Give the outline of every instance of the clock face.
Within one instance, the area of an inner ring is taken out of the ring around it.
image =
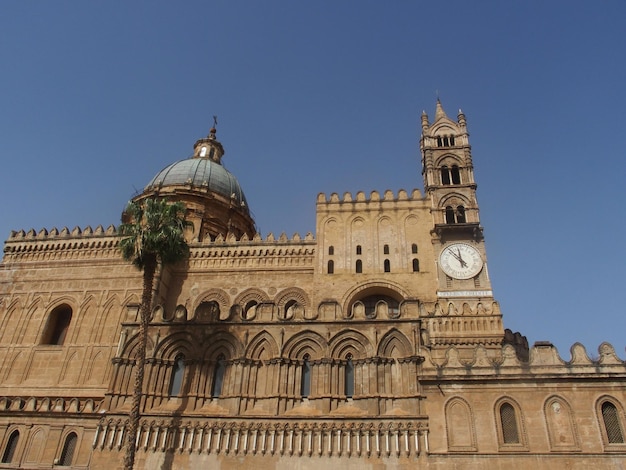
[[[475,276],[482,270],[483,264],[482,258],[478,250],[469,244],[463,243],[453,243],[445,247],[442,251],[439,257],[440,266],[444,272],[452,278],[461,279],[469,279]]]

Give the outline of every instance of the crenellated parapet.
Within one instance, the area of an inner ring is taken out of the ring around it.
[[[368,196],[362,191],[358,191],[354,196],[349,192],[345,192],[341,198],[337,193],[332,193],[328,196],[323,193],[318,193],[317,202],[318,205],[351,204],[349,205],[362,203],[371,204],[395,202],[422,200],[422,195],[418,189],[413,189],[410,196],[405,189],[400,189],[397,194],[390,190],[386,190],[382,195],[377,191],[372,191]]]
[[[316,241],[310,232],[303,239],[297,232],[289,239],[284,232],[277,238],[270,232],[263,241],[258,233],[250,240],[245,234],[237,241],[234,236],[230,235],[225,238],[219,236],[214,240],[209,239],[192,244],[189,261],[191,269],[222,269],[226,270],[259,269],[287,269],[291,267],[312,269],[316,250]]]
[[[4,247],[4,262],[29,261],[47,261],[76,259],[119,258],[119,236],[117,227],[111,225],[105,229],[101,224],[94,229],[89,226],[84,228],[76,227],[71,230],[66,227],[48,230],[44,228],[37,232],[33,229],[26,231],[12,231]],[[219,235],[214,239],[208,237],[204,240],[192,243],[191,259],[272,256],[310,256],[314,255],[315,240],[313,234],[307,233],[303,238],[296,232],[290,239],[284,232],[277,238],[270,232],[263,240],[258,232],[251,238],[245,233],[239,238],[230,232],[226,237]]]
[[[4,247],[4,262],[31,261],[52,261],[57,260],[106,258],[120,255],[117,247],[119,239],[116,226],[112,225],[105,229],[99,224],[95,229],[88,226],[83,229],[76,227],[70,231],[66,226],[60,230],[55,227],[49,231],[43,228],[37,233],[33,228],[27,232],[23,230],[17,231],[12,231]]]
[[[563,359],[554,345],[548,342],[537,342],[530,350],[528,362],[519,357],[514,346],[507,344],[502,347],[499,354],[494,354],[481,345],[475,347],[471,356],[461,355],[455,346],[448,348],[443,357],[434,358],[428,351],[422,351],[426,357],[423,366],[424,378],[467,377],[491,377],[495,379],[518,378],[525,374],[531,374],[535,377],[594,377],[598,378],[618,374],[622,377],[626,370],[626,361],[618,357],[613,346],[606,342],[601,344],[598,349],[598,356],[590,357],[583,345],[576,342],[570,349],[571,358],[567,360]]]

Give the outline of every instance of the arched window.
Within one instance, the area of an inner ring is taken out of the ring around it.
[[[181,390],[184,373],[185,366],[184,361],[184,357],[181,355],[176,358],[173,368],[171,379],[170,381],[169,394],[170,397],[179,396]]]
[[[447,206],[445,209],[445,220],[446,224],[452,224],[456,223],[454,210],[452,206]]]
[[[451,169],[451,176],[452,184],[461,184],[460,173],[459,168],[457,165],[453,165]]]
[[[76,433],[72,432],[67,435],[62,451],[61,455],[59,459],[59,465],[64,466],[72,466],[73,457],[75,450],[77,442],[77,437]]]
[[[438,136],[437,139],[437,145],[438,147],[442,147],[442,138]]]
[[[362,273],[362,262],[361,260],[357,260],[356,263],[356,273]]]
[[[329,274],[333,274],[334,272],[334,262],[333,260],[329,260],[327,264],[327,273]]]
[[[419,272],[419,260],[415,258],[415,259],[412,260],[412,264],[413,272]]]
[[[458,206],[456,212],[456,222],[459,223],[465,223],[466,221],[465,209],[464,206]]]
[[[213,381],[211,394],[212,398],[217,398],[221,396],[226,368],[226,362],[224,354],[220,354],[217,359],[214,371],[213,377]]]
[[[517,420],[515,409],[510,403],[503,403],[500,408],[500,415],[502,435],[502,442],[505,444],[519,444],[520,442]]]
[[[301,374],[301,397],[306,398],[310,395],[311,383],[311,375],[310,358],[309,354],[305,354],[302,365]]]
[[[448,136],[444,136],[443,140],[444,146],[449,146],[449,138]]]
[[[384,262],[384,271],[385,273],[389,273],[390,271],[390,261],[389,259],[385,259]]]
[[[385,244],[383,248],[383,253],[385,254],[389,254],[389,245]]]
[[[328,255],[334,255],[334,246],[329,246],[328,251]]]
[[[2,458],[2,463],[12,463],[18,443],[19,439],[19,431],[15,430],[11,434],[7,442]]]
[[[615,405],[609,401],[605,401],[601,406],[601,412],[608,443],[611,444],[624,444],[624,436],[623,434],[618,411]]]
[[[362,254],[362,250],[361,245],[357,245],[356,248],[356,253],[357,255],[361,255]]]
[[[417,254],[418,252],[418,245],[414,243],[411,247],[411,251],[413,254]]]
[[[450,172],[448,167],[444,165],[441,169],[441,179],[442,185],[451,185]]]
[[[452,136],[450,136],[450,145],[453,146],[455,145],[455,138],[452,134]]]
[[[445,220],[446,224],[466,223],[466,212],[464,206],[460,205],[455,208],[451,206],[446,206],[445,211]]]
[[[67,305],[62,305],[55,308],[49,315],[42,337],[41,344],[56,345],[62,345],[66,337],[72,317],[72,309]]]
[[[205,157],[207,153],[207,148],[208,147],[204,146],[202,147],[201,148],[200,155],[198,156],[202,157]]]
[[[344,369],[345,375],[345,394],[347,398],[352,398],[354,391],[354,367],[351,354],[346,355],[345,371]]]

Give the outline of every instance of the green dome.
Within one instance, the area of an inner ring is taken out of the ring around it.
[[[214,192],[236,201],[248,213],[248,205],[242,189],[235,176],[225,169],[222,165],[207,158],[190,158],[173,163],[162,170],[145,186],[145,191],[154,190],[170,186],[184,186],[188,188],[200,188]]]

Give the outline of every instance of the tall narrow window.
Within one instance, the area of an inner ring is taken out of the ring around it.
[[[329,260],[327,264],[327,273],[329,274],[333,274],[334,272],[334,264],[333,260]]]
[[[185,367],[184,362],[184,356],[178,356],[174,364],[170,383],[169,392],[169,397],[179,396],[181,390]]]
[[[500,408],[500,415],[502,430],[502,438],[504,444],[520,444],[516,414],[514,407],[508,403],[503,403]]]
[[[356,263],[356,273],[362,273],[362,262],[361,260],[357,260]]]
[[[455,138],[454,136],[450,136],[450,145],[453,146],[455,145]]]
[[[345,373],[345,394],[347,398],[352,398],[354,391],[354,367],[351,353],[346,356]]]
[[[418,259],[414,259],[413,258],[412,263],[413,272],[419,272],[419,261]]]
[[[301,397],[306,398],[310,395],[311,383],[311,377],[310,356],[307,354],[304,355],[301,373]]]
[[[2,458],[2,463],[12,463],[18,443],[19,439],[19,431],[15,430],[11,434],[7,442]]]
[[[389,245],[385,244],[383,248],[384,255],[385,254],[389,254]]]
[[[413,254],[417,254],[418,252],[418,248],[417,244],[412,244],[411,249],[411,251]]]
[[[226,363],[224,354],[220,354],[217,359],[213,376],[213,381],[211,394],[212,398],[217,398],[221,396],[226,368]]]
[[[56,345],[63,345],[72,317],[72,309],[67,305],[61,305],[53,310],[48,317],[42,338],[41,344]]]
[[[452,206],[447,206],[445,209],[445,220],[447,224],[454,224],[455,222],[455,217],[454,210]]]
[[[621,427],[618,411],[614,404],[607,401],[602,404],[601,408],[602,416],[607,437],[608,443],[615,444],[624,444],[624,438]]]
[[[64,466],[72,466],[73,457],[75,450],[77,442],[77,434],[73,432],[68,434],[65,441],[61,455],[59,459],[59,465]]]
[[[328,255],[334,255],[334,246],[329,246],[328,251]]]
[[[441,169],[441,175],[442,185],[449,185],[451,184],[449,168],[447,166],[443,166]]]
[[[449,146],[449,138],[448,136],[444,136],[443,140],[444,146]]]
[[[362,254],[362,250],[361,245],[357,245],[356,248],[356,253],[357,255],[361,255]]]
[[[441,137],[437,137],[437,146],[440,147],[442,146],[442,141]]]
[[[464,223],[466,222],[466,218],[465,209],[463,206],[458,206],[456,212],[456,219],[457,223]]]
[[[384,262],[384,271],[385,273],[389,273],[390,271],[390,261],[387,259],[385,259]]]
[[[461,184],[460,173],[459,168],[457,165],[453,165],[451,169],[451,176],[452,184]]]

